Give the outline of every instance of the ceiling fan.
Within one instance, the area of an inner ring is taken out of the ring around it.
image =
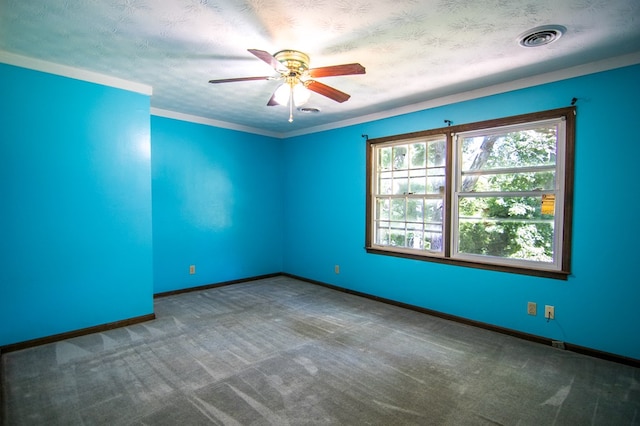
[[[246,77],[210,80],[212,84],[235,82],[261,80],[283,80],[282,84],[275,91],[267,103],[268,106],[281,105],[289,105],[289,122],[293,122],[293,105],[299,106],[303,104],[309,99],[310,91],[314,92],[340,103],[347,101],[350,95],[315,80],[314,78],[360,74],[365,74],[365,68],[358,63],[346,64],[313,68],[309,68],[310,59],[307,54],[294,50],[282,50],[272,55],[266,51],[255,49],[248,49],[248,51],[269,65],[281,75],[277,76]]]

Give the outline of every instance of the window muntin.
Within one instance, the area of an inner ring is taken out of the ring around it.
[[[561,109],[384,138],[369,140],[366,248],[368,252],[565,279],[570,265],[571,196],[573,177],[573,142],[575,107]]]
[[[542,208],[543,198],[561,200],[564,189],[564,167],[558,167],[564,157],[565,119],[558,119],[456,134],[454,138],[454,157],[456,186],[454,190],[452,204],[455,208],[452,218],[452,257],[509,265],[559,270],[562,250],[562,221],[555,213],[559,209],[558,202],[554,202],[553,211]]]
[[[375,152],[375,174],[377,178],[373,186],[374,190],[375,216],[373,223],[374,244],[396,250],[426,250],[434,254],[443,252],[443,223],[442,208],[444,201],[446,142],[444,135],[439,135],[429,138],[422,138],[378,147]]]

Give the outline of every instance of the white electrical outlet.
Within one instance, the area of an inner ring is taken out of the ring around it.
[[[547,320],[551,320],[555,318],[555,310],[554,306],[549,305],[545,305],[545,317]]]
[[[340,272],[340,267],[339,265],[335,265],[334,268],[334,270],[335,274],[339,274]]]
[[[528,315],[536,316],[537,314],[537,306],[536,302],[528,302],[527,307],[527,311]]]
[[[189,274],[193,274],[192,275],[196,273],[196,269],[195,265],[190,265],[189,268]]]

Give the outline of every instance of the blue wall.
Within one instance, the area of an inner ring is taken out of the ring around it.
[[[149,96],[1,64],[0,66],[0,346],[153,313],[149,104]]]
[[[638,336],[640,288],[635,271],[640,223],[635,216],[637,169],[640,158],[640,145],[634,135],[634,126],[638,121],[640,90],[639,65],[483,98],[335,130],[292,138],[284,141],[284,190],[285,210],[284,271],[289,273],[370,294],[474,320],[620,355],[640,359],[640,340]],[[365,209],[365,142],[360,135],[367,134],[372,138],[444,126],[445,118],[459,124],[568,106],[573,96],[578,98],[573,235],[573,274],[565,281],[475,269],[369,254],[364,249]],[[540,312],[545,304],[554,305],[556,320],[547,322]],[[528,301],[538,302],[538,316],[528,316],[526,308]],[[340,264],[340,275],[334,273],[335,264]]]
[[[149,100],[147,96],[0,64],[0,256],[0,346],[151,313],[153,294],[281,271],[458,316],[640,360],[640,341],[638,335],[640,287],[632,276],[640,224],[634,217],[636,170],[640,152],[631,127],[637,122],[640,66],[629,67],[329,131],[281,140],[149,115]],[[439,127],[448,119],[458,124],[567,106],[573,97],[578,98],[574,209],[573,274],[565,281],[503,273],[369,254],[364,251],[365,182],[365,142],[361,134],[375,137]],[[545,303],[556,307],[556,320],[547,322],[539,311]],[[527,301],[538,302],[539,316],[526,315]],[[196,275],[189,275],[190,264],[196,264]]]
[[[282,268],[282,197],[281,142],[267,137],[152,116],[153,233],[155,292],[157,293],[280,272]],[[189,275],[189,265],[196,265],[196,274]]]

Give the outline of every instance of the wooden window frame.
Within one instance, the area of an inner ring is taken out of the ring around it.
[[[576,107],[568,107],[465,124],[451,126],[372,139],[368,139],[366,145],[366,207],[365,230],[365,250],[369,253],[475,268],[566,280],[571,273],[571,245],[573,204],[575,133]],[[454,178],[453,160],[454,138],[457,133],[530,123],[558,118],[565,120],[564,163],[557,166],[564,168],[563,211],[557,213],[562,215],[562,251],[559,255],[559,269],[551,269],[508,265],[451,258],[452,210],[451,204]],[[443,255],[434,256],[423,250],[400,249],[372,244],[373,240],[373,217],[374,211],[373,202],[374,196],[372,192],[374,175],[374,149],[377,145],[419,138],[429,138],[435,135],[446,135],[446,161],[443,230]]]

